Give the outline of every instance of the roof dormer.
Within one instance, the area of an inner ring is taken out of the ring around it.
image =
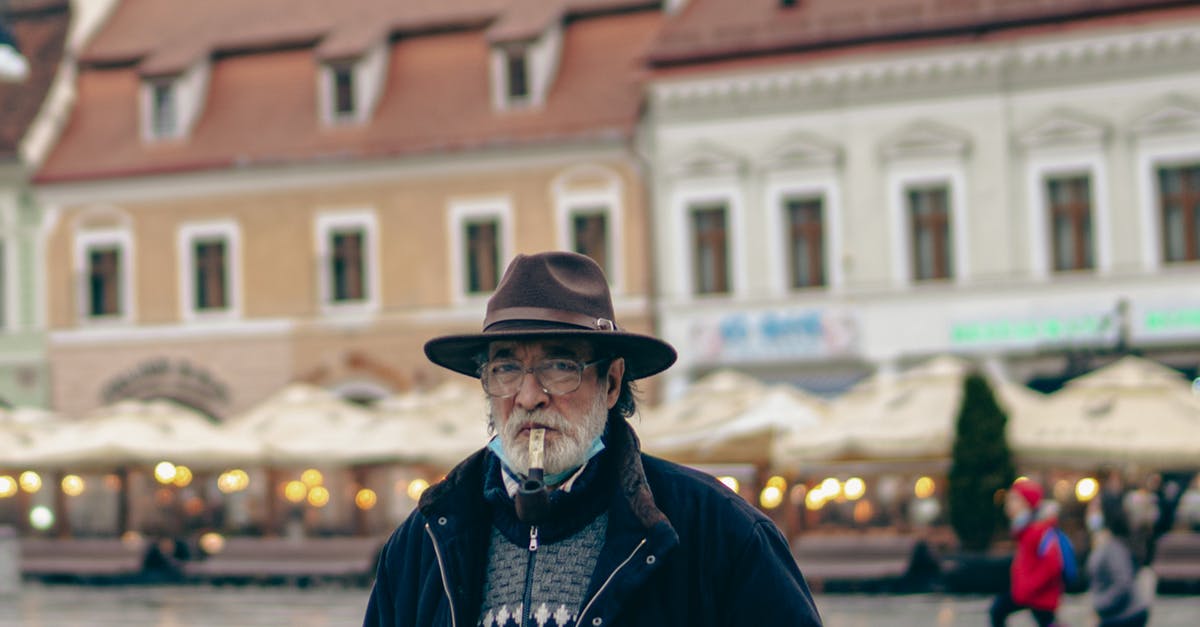
[[[383,92],[386,80],[389,45],[388,39],[383,33],[346,32],[336,34],[325,40],[316,52],[319,63],[317,81],[318,104],[322,123],[327,126],[365,123],[370,120]]]
[[[545,102],[561,61],[563,10],[561,2],[525,2],[512,4],[486,32],[491,49],[490,77],[493,108],[499,111],[541,107]]]
[[[170,64],[149,59],[141,65],[140,109],[141,133],[144,142],[150,143],[187,138],[200,117],[205,101],[210,72],[210,61],[205,57],[184,68],[177,68]]]

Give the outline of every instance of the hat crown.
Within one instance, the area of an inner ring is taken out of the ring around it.
[[[517,255],[507,268],[488,304],[483,327],[484,331],[521,324],[563,324],[585,328],[610,330],[615,328],[613,303],[606,277],[597,263],[585,255],[562,251],[555,251],[530,255]]]

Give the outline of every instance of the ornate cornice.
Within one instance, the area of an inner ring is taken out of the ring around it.
[[[1024,41],[1008,44],[993,43],[934,50],[925,48],[902,57],[854,58],[833,62],[792,61],[763,59],[761,69],[706,75],[700,78],[663,78],[651,84],[650,103],[660,118],[708,111],[795,108],[811,110],[834,106],[849,100],[856,102],[886,101],[898,98],[960,93],[977,93],[1030,85],[1063,84],[1125,74],[1144,75],[1147,69],[1160,68],[1194,69],[1200,66],[1200,29],[1194,26],[1034,42]]]

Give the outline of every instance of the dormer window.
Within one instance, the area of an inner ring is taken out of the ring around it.
[[[362,41],[355,40],[351,46],[334,38],[315,51],[319,60],[317,76],[317,91],[320,121],[324,126],[338,126],[363,124],[370,120],[383,92],[386,80],[390,44],[386,37],[379,37],[368,46]]]
[[[179,127],[177,115],[176,90],[172,81],[161,80],[150,83],[151,99],[150,110],[151,124],[151,136],[156,139],[169,139],[177,136]]]
[[[330,74],[332,82],[333,108],[334,116],[339,119],[354,119],[356,112],[355,86],[353,66],[348,65],[339,65],[331,68]]]
[[[526,101],[529,96],[528,69],[528,60],[525,47],[509,49],[506,53],[506,67],[507,71],[506,82],[508,99],[510,103],[520,103]]]
[[[141,91],[141,128],[143,140],[149,142],[186,138],[202,114],[205,101],[210,68],[208,59],[201,59],[185,69],[179,69],[173,66],[162,68],[152,64],[142,80]]]

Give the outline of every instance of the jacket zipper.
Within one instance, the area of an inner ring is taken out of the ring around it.
[[[646,539],[642,539],[627,558],[616,567],[603,584],[591,598],[579,614],[575,625],[584,625],[583,618],[593,604],[611,582],[620,570],[632,560],[642,546],[646,544]]]
[[[454,608],[454,601],[449,583],[447,574],[436,536],[433,532],[429,523],[425,523],[425,529],[430,537],[432,542],[439,568],[444,588],[450,608],[451,626],[456,627],[456,620]]]
[[[536,560],[536,552],[538,548],[538,527],[534,525],[530,527],[529,558],[527,568],[523,603],[522,608],[523,615],[520,621],[521,627],[531,627],[532,612],[532,588],[534,571]]]

